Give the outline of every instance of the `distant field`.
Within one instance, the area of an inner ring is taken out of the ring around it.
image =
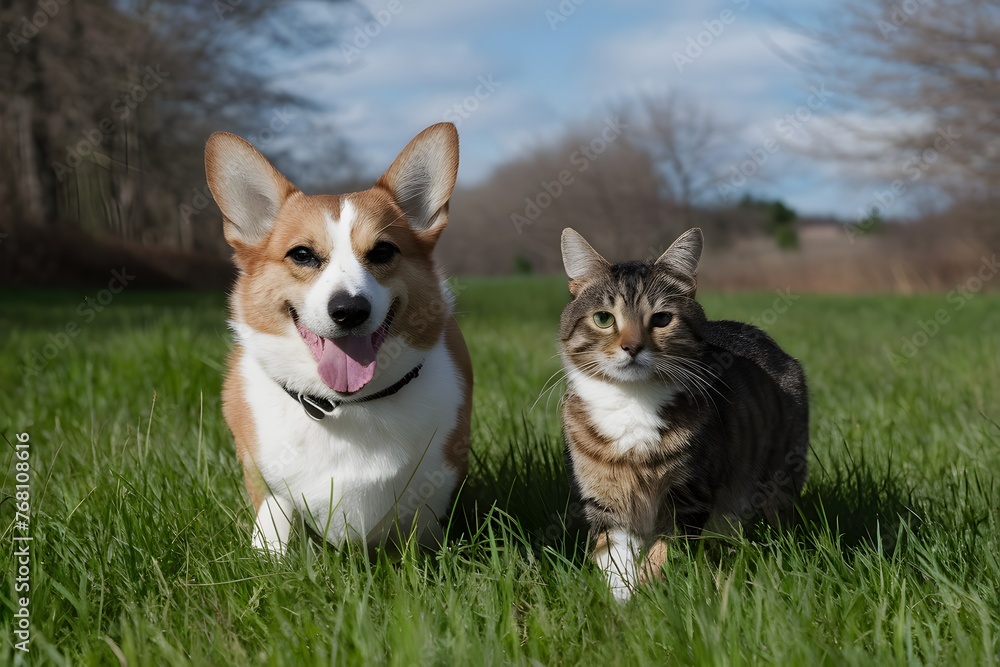
[[[892,297],[784,297],[769,293],[703,295],[709,317],[757,321],[805,365],[812,395],[812,471],[802,505],[803,524],[795,534],[765,534],[743,541],[708,540],[678,545],[663,582],[644,588],[627,607],[615,604],[565,523],[567,500],[556,405],[562,388],[540,394],[558,367],[556,336],[559,314],[567,296],[563,280],[457,280],[459,319],[471,348],[476,374],[472,469],[443,551],[372,560],[355,547],[338,553],[296,532],[290,556],[279,563],[262,560],[249,547],[250,514],[230,436],[221,417],[219,391],[229,341],[221,295],[0,292],[0,431],[9,442],[0,510],[6,583],[0,587],[0,665],[16,659],[12,624],[15,611],[13,536],[16,433],[30,433],[32,488],[30,602],[32,645],[27,664],[391,664],[395,665],[590,664],[998,664],[1000,649],[1000,295]]]

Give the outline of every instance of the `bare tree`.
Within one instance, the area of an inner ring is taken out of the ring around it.
[[[574,227],[615,260],[656,258],[679,233],[696,224],[710,228],[719,240],[733,233],[733,226],[745,223],[742,233],[759,233],[760,223],[736,212],[710,209],[717,180],[733,148],[732,133],[708,111],[691,102],[671,96],[641,98],[603,118],[598,116],[574,126],[552,143],[540,145],[528,155],[499,167],[484,185],[457,192],[453,204],[455,227],[442,240],[442,256],[452,270],[479,273],[507,273],[516,267],[546,272],[560,272],[559,235],[564,227]]]
[[[564,227],[574,227],[615,259],[647,257],[650,245],[667,238],[672,209],[661,197],[659,177],[649,154],[625,138],[630,129],[617,123],[613,116],[581,122],[552,143],[541,145],[524,157],[501,165],[483,185],[458,191],[453,201],[453,228],[442,238],[441,255],[450,271],[480,273],[506,273],[516,270],[561,272],[559,237]]]
[[[207,134],[216,128],[251,133],[287,125],[290,115],[305,120],[309,106],[304,99],[277,90],[268,79],[274,72],[266,54],[294,54],[328,41],[332,25],[314,18],[315,4],[269,2],[265,0],[148,0],[39,3],[35,0],[2,0],[0,6],[4,43],[0,51],[0,219],[5,227],[70,227],[129,240],[207,250],[223,246],[217,226],[199,226],[192,218],[213,208],[203,182],[202,151]],[[343,154],[343,140],[332,131],[324,133]]]
[[[851,1],[812,33],[824,49],[812,55],[806,69],[815,77],[827,79],[838,92],[840,118],[839,123],[853,138],[848,148],[829,143],[822,148],[822,155],[845,161],[855,171],[862,162],[872,165],[874,173],[889,179],[898,179],[908,190],[929,184],[956,197],[996,198],[1000,184],[1000,5],[991,0],[941,0],[935,3],[921,0],[879,0],[875,2]]]
[[[664,195],[679,210],[679,232],[693,224],[695,205],[707,203],[709,195],[724,172],[723,167],[731,161],[725,158],[732,152],[732,129],[725,125],[708,109],[692,101],[680,98],[675,94],[642,97],[635,106],[625,110],[624,114],[633,127],[628,136],[630,141],[638,148],[648,152],[655,163]]]

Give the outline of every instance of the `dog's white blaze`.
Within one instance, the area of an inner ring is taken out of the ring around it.
[[[363,296],[370,302],[372,310],[369,320],[359,328],[359,333],[373,333],[384,321],[391,305],[391,293],[377,281],[356,256],[351,241],[351,230],[358,222],[356,209],[348,199],[344,199],[338,219],[326,212],[327,228],[333,247],[328,263],[307,293],[303,310],[299,314],[301,323],[322,337],[333,338],[345,335],[329,317],[328,306],[331,297],[338,292],[345,292],[353,296]]]
[[[635,536],[622,529],[614,529],[607,534],[607,547],[594,554],[594,559],[597,564],[604,572],[613,596],[618,600],[623,602],[629,599],[633,589],[638,581],[639,552],[641,545],[640,540]]]
[[[247,400],[254,416],[258,447],[254,462],[279,505],[290,504],[321,534],[335,544],[358,538],[374,542],[386,536],[395,537],[395,520],[404,536],[412,529],[429,536],[435,534],[437,521],[447,513],[449,499],[459,477],[444,460],[444,446],[457,422],[457,413],[464,397],[457,367],[447,351],[443,336],[427,353],[420,375],[398,393],[369,403],[340,407],[319,423],[310,419],[296,401],[289,397],[264,369],[253,352],[243,356],[240,367]],[[391,365],[398,370],[391,382],[406,374],[398,360]],[[287,526],[284,535],[267,536],[271,543],[287,541]]]
[[[675,388],[643,382],[629,383],[613,383],[586,374],[567,363],[569,389],[582,400],[593,417],[591,421],[599,434],[610,440],[614,453],[621,455],[633,451],[641,452],[660,446],[660,431],[670,426],[660,416],[660,408],[674,399],[679,390]]]

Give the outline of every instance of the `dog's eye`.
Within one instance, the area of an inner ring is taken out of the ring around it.
[[[374,264],[386,264],[392,261],[396,255],[401,251],[393,244],[387,241],[379,241],[367,254],[368,261]]]
[[[599,311],[594,314],[594,322],[598,327],[603,329],[608,328],[614,324],[615,319],[612,313],[605,311]]]
[[[312,250],[304,246],[298,246],[291,249],[286,256],[292,259],[292,261],[301,266],[318,266],[320,262]]]
[[[650,326],[654,328],[666,327],[672,319],[672,313],[668,312],[658,312],[651,317]]]

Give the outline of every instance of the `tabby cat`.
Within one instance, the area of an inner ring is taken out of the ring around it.
[[[727,533],[762,516],[773,524],[788,518],[807,475],[808,429],[807,387],[802,367],[764,332],[750,325],[731,321],[708,321],[695,296],[703,238],[700,228],[685,232],[655,261],[610,264],[573,229],[563,230],[562,253],[572,299],[561,316],[561,353],[567,376],[567,390],[561,407],[569,473],[593,542],[593,558],[605,574],[615,598],[628,600],[636,585],[660,573],[669,537],[698,534],[705,529]]]

